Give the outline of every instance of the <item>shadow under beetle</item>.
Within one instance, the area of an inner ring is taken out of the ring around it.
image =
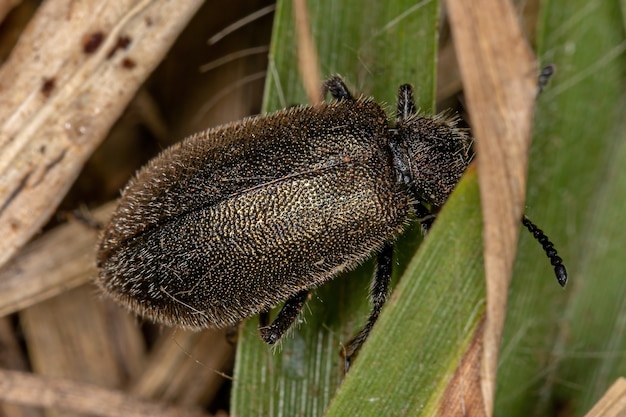
[[[194,135],[169,148],[142,168],[124,189],[119,205],[101,236],[97,257],[99,271],[98,285],[112,297],[131,310],[163,324],[192,329],[232,326],[246,318],[261,313],[260,335],[267,344],[275,344],[298,317],[310,290],[375,254],[378,260],[371,287],[372,310],[366,324],[347,346],[344,353],[348,364],[365,341],[387,298],[392,268],[393,243],[413,218],[420,222],[425,234],[435,218],[431,211],[443,205],[472,159],[471,139],[463,129],[456,128],[456,119],[444,113],[430,118],[417,114],[411,86],[405,84],[399,88],[395,126],[390,126],[383,108],[368,98],[354,98],[340,77],[330,78],[323,87],[336,100],[311,107],[301,106],[211,129]],[[561,286],[568,279],[562,261],[545,234],[525,217],[522,222],[544,248]],[[269,324],[268,311],[281,302],[286,302],[274,320]]]

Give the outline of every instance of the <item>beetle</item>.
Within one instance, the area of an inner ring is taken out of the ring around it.
[[[171,147],[144,166],[127,185],[108,226],[104,228],[97,251],[98,285],[102,290],[130,310],[162,324],[196,330],[204,328],[233,326],[249,316],[261,314],[259,330],[263,341],[274,345],[294,322],[313,288],[375,255],[377,264],[371,286],[371,312],[365,325],[347,345],[344,354],[348,364],[368,336],[386,300],[390,282],[394,241],[411,221],[418,220],[425,234],[432,225],[437,209],[443,205],[472,159],[472,141],[466,130],[457,127],[457,118],[445,113],[430,117],[417,113],[411,85],[399,87],[396,122],[391,125],[382,107],[370,98],[354,98],[339,76],[328,79],[322,88],[335,99],[331,102],[287,109],[200,132]],[[560,257],[544,233],[525,217],[521,220],[543,247],[553,266],[559,283],[564,286],[568,276]],[[267,312],[283,301],[283,307],[270,324]]]

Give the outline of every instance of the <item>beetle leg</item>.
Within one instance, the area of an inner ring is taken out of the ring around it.
[[[306,301],[310,290],[303,290],[287,300],[276,317],[271,324],[268,325],[269,319],[269,312],[261,313],[260,319],[259,330],[261,338],[268,344],[275,344],[292,325],[302,309]]]
[[[322,87],[322,92],[324,97],[329,91],[333,98],[339,100],[354,100],[353,96],[349,91],[343,80],[338,76],[333,76],[325,82]]]
[[[266,311],[264,311],[259,314],[259,328],[261,328],[269,326],[270,322],[269,320],[270,318],[270,311],[268,310]]]
[[[351,361],[367,338],[370,332],[377,320],[387,298],[392,269],[393,244],[388,242],[377,256],[377,264],[370,291],[370,300],[372,307],[368,321],[355,337],[350,341],[345,349],[342,353],[345,359],[345,371],[349,369]]]
[[[425,206],[420,202],[418,201],[413,203],[413,208],[416,216],[421,226],[423,235],[426,236],[430,229],[436,218],[436,214],[432,212]]]

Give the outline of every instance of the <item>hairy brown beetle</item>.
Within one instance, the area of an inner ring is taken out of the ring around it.
[[[465,130],[456,127],[456,119],[446,114],[430,117],[417,115],[411,86],[405,84],[399,88],[396,123],[391,127],[381,106],[367,98],[354,99],[339,76],[331,78],[323,86],[336,100],[330,103],[289,109],[200,132],[169,148],[142,168],[124,190],[118,207],[104,231],[98,249],[99,287],[129,309],[159,322],[191,329],[231,326],[248,317],[262,313],[261,336],[270,345],[278,341],[300,313],[310,290],[376,253],[377,263],[371,291],[372,310],[368,322],[346,348],[347,360],[358,351],[375,322],[386,300],[391,273],[394,241],[412,219],[417,219],[426,233],[435,218],[431,210],[444,204],[471,160],[471,140]],[[544,233],[525,217],[522,222],[542,245],[552,263],[559,282],[564,285],[568,276],[561,260]],[[265,312],[284,301],[284,307],[270,325]]]

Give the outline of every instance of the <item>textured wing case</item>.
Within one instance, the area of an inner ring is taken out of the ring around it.
[[[109,226],[103,233],[97,257],[100,268],[99,285],[130,308],[160,322],[193,328],[226,326],[265,310],[303,289],[318,285],[344,269],[353,267],[368,257],[371,252],[399,233],[406,222],[409,208],[408,196],[398,188],[386,147],[388,126],[384,111],[371,100],[358,100],[291,109],[210,130],[190,137],[165,151],[140,171],[124,190],[119,206]]]

